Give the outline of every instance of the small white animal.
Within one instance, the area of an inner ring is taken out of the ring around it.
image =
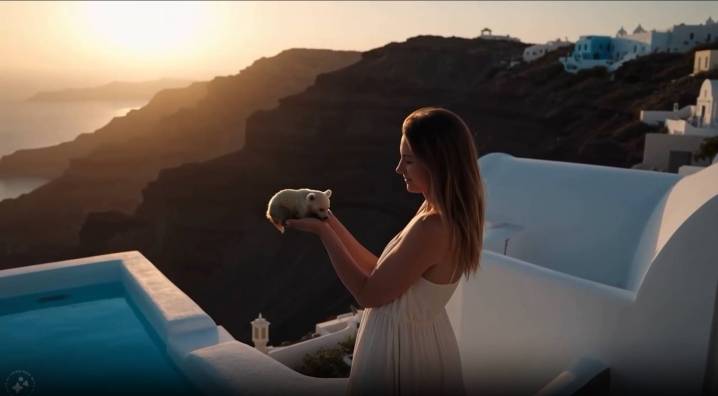
[[[266,215],[267,219],[283,234],[285,230],[286,220],[303,218],[311,216],[325,221],[328,217],[328,211],[330,204],[331,190],[322,191],[303,188],[301,189],[284,189],[279,191],[270,199]]]

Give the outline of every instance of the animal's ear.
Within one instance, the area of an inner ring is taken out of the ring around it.
[[[306,198],[307,198],[307,200],[313,201],[315,198],[315,194],[313,193],[309,193]]]
[[[327,198],[331,197],[332,191],[330,189],[326,189],[328,190],[324,191],[324,193],[327,197]]]

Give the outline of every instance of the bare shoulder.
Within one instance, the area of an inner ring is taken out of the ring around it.
[[[419,218],[415,223],[411,225],[407,233],[415,237],[411,239],[418,239],[423,242],[430,241],[433,249],[446,247],[448,240],[448,228],[439,214],[433,213]]]
[[[448,230],[441,215],[437,213],[431,213],[433,214],[426,215],[420,218],[416,223],[419,224],[425,229],[431,232],[444,233]]]

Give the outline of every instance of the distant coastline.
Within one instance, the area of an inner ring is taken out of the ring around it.
[[[26,100],[30,102],[56,102],[79,101],[117,101],[140,100],[148,100],[158,92],[165,89],[185,87],[194,82],[190,80],[173,79],[165,78],[157,80],[141,82],[126,82],[116,81],[103,85],[95,87],[66,89],[54,91],[42,91],[35,94]]]
[[[28,193],[45,184],[50,181],[49,179],[37,177],[11,177],[9,178],[0,178],[0,201],[7,199],[16,198],[23,194]]]

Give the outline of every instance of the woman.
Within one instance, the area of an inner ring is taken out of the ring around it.
[[[359,243],[331,212],[328,221],[313,219],[289,220],[287,227],[317,234],[323,243],[338,276],[360,305],[365,308],[357,334],[347,394],[354,395],[396,394],[409,395],[465,395],[458,345],[445,308],[462,275],[478,271],[483,235],[484,210],[483,187],[477,161],[477,154],[471,131],[459,116],[444,108],[426,107],[414,111],[404,120],[400,145],[400,161],[395,171],[403,176],[408,192],[423,194],[425,200],[407,226],[389,242],[378,258]]]

